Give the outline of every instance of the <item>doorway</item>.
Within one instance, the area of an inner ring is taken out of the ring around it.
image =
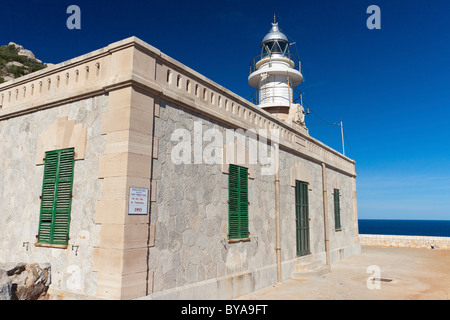
[[[306,255],[310,253],[309,220],[308,190],[308,183],[299,181],[296,181],[295,189],[295,193],[296,221],[296,240],[297,256],[302,256]]]

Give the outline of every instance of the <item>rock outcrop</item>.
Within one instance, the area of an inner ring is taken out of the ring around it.
[[[12,296],[11,291],[12,284],[11,280],[7,275],[6,271],[2,269],[0,269],[0,301],[3,300],[11,300]]]
[[[42,69],[48,66],[42,63],[42,61],[36,58],[33,52],[14,42],[11,42],[7,45],[0,46],[0,83],[8,81],[22,76]]]
[[[35,263],[31,264],[19,263],[15,264],[10,263],[6,264],[0,265],[0,300],[33,300],[44,299],[47,293],[51,280],[51,269],[50,264],[39,264]]]
[[[36,58],[34,54],[31,50],[26,49],[22,46],[13,42],[11,42],[8,44],[9,46],[14,45],[18,51],[18,55],[25,56],[32,60],[34,60],[39,63],[42,63],[42,61]]]

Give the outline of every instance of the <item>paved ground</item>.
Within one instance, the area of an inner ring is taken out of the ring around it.
[[[351,300],[450,300],[450,250],[413,249],[409,248],[394,248],[362,247],[362,253],[331,265],[331,273],[320,278],[305,280],[298,280],[290,279],[276,285],[261,289],[249,294],[242,296],[236,300],[306,300],[310,299],[319,300],[334,300],[338,299]],[[374,270],[368,270],[369,266],[379,266],[381,281],[375,282],[369,280],[369,285],[379,285],[379,289],[368,289],[368,279],[375,277]]]

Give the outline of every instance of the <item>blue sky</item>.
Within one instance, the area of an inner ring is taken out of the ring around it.
[[[280,26],[291,41],[296,43],[291,52],[300,55],[305,82],[298,87],[304,92],[304,101],[313,111],[306,119],[311,135],[342,152],[340,128],[324,124],[344,121],[346,154],[357,162],[358,209],[360,218],[391,219],[450,219],[450,133],[449,128],[450,108],[450,1],[446,0],[407,0],[275,1],[139,1],[135,0],[121,1],[17,1],[3,0],[0,15],[0,44],[16,42],[31,50],[44,62],[58,63],[97,49],[130,36],[136,36],[246,99],[254,92],[247,82],[250,59],[260,53],[260,41],[269,30],[275,12]],[[67,8],[72,3],[81,8],[81,30],[70,30],[66,28]],[[366,27],[367,7],[374,4],[381,8],[381,30],[370,30]]]

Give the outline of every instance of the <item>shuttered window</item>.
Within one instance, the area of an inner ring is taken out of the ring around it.
[[[249,238],[248,219],[248,170],[247,168],[234,165],[230,165],[229,170],[229,232],[228,237],[230,240],[237,239],[245,239]]]
[[[339,191],[338,189],[334,189],[334,207],[335,225],[335,229],[337,230],[341,230],[340,213],[340,198]]]
[[[57,245],[66,245],[68,244],[73,181],[74,157],[74,148],[52,151],[46,153],[41,201],[40,218],[39,222],[38,243]]]

